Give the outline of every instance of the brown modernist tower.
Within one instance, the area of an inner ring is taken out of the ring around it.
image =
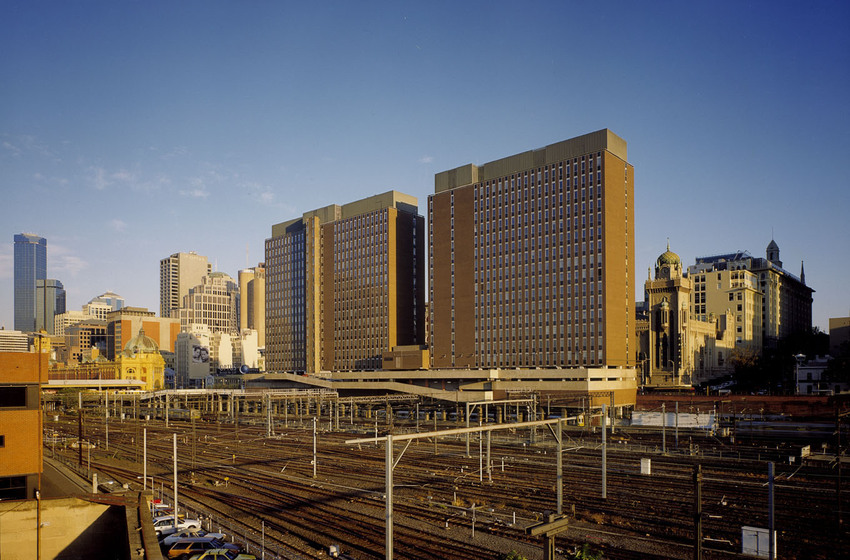
[[[470,164],[435,175],[435,193],[429,197],[430,264],[429,295],[431,365],[436,368],[453,367],[473,368],[633,366],[638,346],[634,331],[634,251],[633,168],[627,161],[626,142],[606,129],[478,166]]]
[[[340,206],[334,205],[304,213],[301,218],[273,225],[271,238],[266,240],[266,371],[326,371],[378,369],[382,366],[382,354],[396,346],[423,344],[424,335],[424,218],[418,214],[417,198],[392,191]]]

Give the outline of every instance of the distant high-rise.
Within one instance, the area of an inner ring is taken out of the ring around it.
[[[36,330],[44,329],[47,333],[52,335],[56,334],[55,321],[55,316],[66,312],[66,293],[63,285],[60,281],[53,279],[37,280],[36,291]]]
[[[633,168],[627,161],[626,141],[606,129],[478,166],[470,164],[435,175],[435,193],[429,197],[430,346],[432,366],[473,368],[633,366],[638,346],[635,337],[634,217]]]
[[[266,240],[266,371],[302,371],[376,369],[382,367],[382,354],[396,346],[422,344],[424,335],[424,220],[418,213],[417,198],[392,191],[340,206],[332,205],[305,213],[302,217],[274,225],[271,238]]]
[[[240,295],[240,329],[252,329],[257,331],[258,346],[265,347],[265,263],[259,263],[256,267],[240,270],[238,276]]]
[[[194,252],[173,254],[160,261],[160,317],[172,317],[172,313],[182,306],[184,296],[188,295],[190,289],[202,283],[202,279],[213,270],[207,258]]]
[[[34,332],[37,328],[37,303],[36,292],[38,280],[45,280],[47,276],[47,239],[36,235],[23,233],[14,235],[14,329],[26,332]]]
[[[181,331],[186,331],[194,324],[202,324],[207,326],[211,334],[220,333],[238,333],[239,327],[239,288],[237,283],[227,274],[220,272],[213,272],[203,277],[197,285],[191,288],[174,316],[180,319]]]

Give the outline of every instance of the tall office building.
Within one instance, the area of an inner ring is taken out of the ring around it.
[[[633,168],[627,161],[626,142],[606,129],[478,166],[470,164],[435,175],[435,193],[429,197],[430,341],[432,368],[459,367],[469,368],[633,366],[638,347],[635,337],[635,312]]]
[[[424,222],[414,197],[392,191],[340,206],[334,205],[304,213],[302,217],[274,225],[271,238],[266,240],[266,371],[300,371],[377,369],[382,365],[382,353],[396,346],[422,344],[424,335]]]
[[[240,329],[254,329],[257,333],[257,342],[260,347],[265,347],[265,263],[259,263],[256,267],[240,270],[238,274],[240,297]]]
[[[188,294],[190,289],[202,283],[202,279],[213,270],[207,258],[194,252],[184,253],[174,253],[160,261],[160,317],[172,317],[172,312],[180,308],[183,302],[183,297]]]
[[[26,332],[36,331],[37,304],[36,293],[37,281],[47,279],[47,240],[37,235],[24,233],[14,235],[14,329]]]
[[[66,309],[66,293],[63,285],[60,281],[53,279],[45,279],[36,281],[36,330],[44,329],[47,333],[52,335],[57,334],[55,326],[55,316],[65,313]]]

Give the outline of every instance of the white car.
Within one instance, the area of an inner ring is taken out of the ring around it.
[[[174,517],[173,516],[167,516],[155,518],[153,521],[154,528],[158,539],[181,530],[194,529],[201,529],[201,523],[199,519],[178,519],[177,526],[174,526]]]
[[[174,543],[181,539],[188,538],[201,537],[214,539],[224,541],[227,535],[223,533],[213,533],[207,532],[201,529],[184,529],[166,536],[161,542],[161,545],[170,547]]]

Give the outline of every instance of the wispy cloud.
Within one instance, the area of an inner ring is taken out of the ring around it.
[[[180,193],[181,195],[196,198],[206,198],[211,194],[203,187],[199,187],[201,188],[197,188],[186,190],[181,190]]]
[[[113,188],[127,190],[127,189],[139,192],[149,192],[161,189],[161,188],[170,184],[172,180],[164,175],[157,175],[151,178],[137,171],[136,172],[123,168],[113,171],[100,166],[89,166],[87,170],[89,183],[95,190],[104,190]]]
[[[2,148],[12,157],[17,159],[21,157],[22,149],[8,141],[2,141]]]
[[[116,232],[120,233],[125,231],[127,227],[127,223],[121,220],[116,218],[109,221],[109,227]]]
[[[421,164],[426,164],[431,163],[434,161],[434,157],[429,155],[424,155],[417,161]]]
[[[82,271],[88,268],[89,265],[87,261],[75,254],[65,246],[60,244],[49,244],[48,249],[49,275],[58,278],[60,281],[69,276],[73,277]]]
[[[8,135],[4,135],[6,139],[0,144],[6,153],[12,157],[18,159],[31,154],[59,161],[57,153],[35,136],[31,135],[22,135],[11,137]]]
[[[0,253],[0,280],[5,279],[9,279],[13,277],[13,254],[11,250],[8,250],[4,247]],[[11,243],[7,245],[11,248]]]

